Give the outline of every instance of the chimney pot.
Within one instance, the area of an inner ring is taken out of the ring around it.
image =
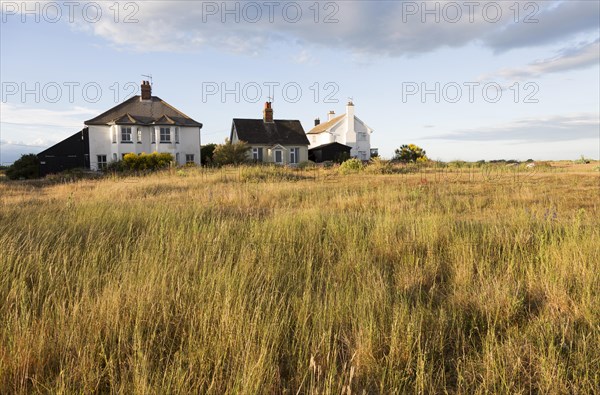
[[[151,100],[151,86],[148,81],[143,80],[141,86],[141,100]]]
[[[314,125],[316,126],[320,125],[320,119],[318,118],[317,117],[314,121]]]
[[[265,107],[263,111],[263,121],[266,123],[272,123],[274,122],[273,118],[273,114],[272,103],[270,102],[266,102],[265,105]]]

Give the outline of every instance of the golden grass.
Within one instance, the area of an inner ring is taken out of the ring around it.
[[[594,393],[600,381],[600,280],[599,173],[544,172],[497,177],[481,174],[337,175],[333,172],[297,173],[250,169],[206,172],[186,168],[183,173],[169,172],[143,177],[80,181],[66,184],[0,183],[0,393],[135,393],[284,394],[395,393]]]

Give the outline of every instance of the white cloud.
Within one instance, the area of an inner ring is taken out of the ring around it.
[[[497,52],[558,42],[577,33],[597,31],[600,3],[596,1],[567,1],[555,0],[532,2],[527,0],[511,1],[497,1],[463,2],[445,0],[433,2],[409,1],[351,1],[321,2],[316,13],[315,2],[292,2],[284,0],[274,7],[268,6],[268,2],[218,1],[160,1],[132,2],[139,10],[125,9],[122,2],[118,23],[114,19],[114,5],[110,2],[95,2],[102,7],[102,18],[96,23],[86,22],[81,16],[82,4],[75,14],[78,18],[73,28],[89,31],[107,40],[115,47],[146,52],[163,51],[186,51],[210,48],[254,55],[263,54],[275,43],[314,45],[345,50],[355,53],[400,56],[430,52],[442,47],[458,47],[473,43],[480,43]],[[138,23],[125,23],[124,18],[135,10],[133,17]],[[256,4],[260,6],[261,15],[257,18]],[[495,21],[498,6],[502,17]],[[427,14],[427,9],[435,9],[434,14]],[[300,5],[301,11],[298,15],[296,5]]]
[[[600,113],[583,113],[576,114],[549,116],[544,118],[532,118],[515,120],[505,124],[489,126],[476,129],[463,130],[437,135],[427,136],[426,139],[434,140],[465,141],[507,141],[533,143],[544,142],[552,142],[596,139],[600,144]]]
[[[23,127],[29,127],[36,128],[40,126],[62,127],[68,129],[81,128],[86,117],[97,114],[97,110],[94,110],[81,107],[77,107],[67,110],[51,110],[40,108],[34,108],[23,106],[19,106],[7,103],[0,103],[1,123],[4,124],[19,125]]]
[[[600,65],[600,38],[595,41],[587,43],[563,50],[555,57],[534,62],[524,67],[504,69],[497,72],[497,75],[506,79],[511,80],[540,77],[546,74],[568,71],[587,67]]]

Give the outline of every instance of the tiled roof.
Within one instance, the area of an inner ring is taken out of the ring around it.
[[[259,144],[272,145],[276,144],[287,145],[309,145],[308,139],[299,120],[276,120],[272,123],[266,123],[261,119],[233,119],[232,136],[233,138],[233,127],[236,130],[238,139],[246,142],[250,144]]]
[[[336,117],[331,120],[316,126],[311,130],[306,134],[317,134],[322,133],[327,131],[333,126],[346,116],[346,114],[343,114],[337,117]]]
[[[158,97],[152,95],[151,100],[141,100],[139,95],[133,97],[103,113],[96,117],[85,122],[85,125],[132,124],[148,125],[157,124],[171,124],[179,126],[183,126],[202,127],[202,124],[194,120],[173,107]]]

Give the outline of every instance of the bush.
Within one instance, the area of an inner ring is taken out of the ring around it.
[[[390,174],[394,173],[394,169],[390,162],[384,160],[379,157],[372,157],[369,163],[366,168],[366,172],[370,174]]]
[[[310,161],[304,161],[299,163],[297,167],[297,169],[304,170],[302,169],[311,168],[315,168],[316,166],[315,162],[308,160]]]
[[[362,161],[356,158],[351,159],[347,160],[341,164],[338,170],[342,174],[358,173],[359,172],[363,169],[363,165]]]
[[[590,160],[586,159],[584,155],[581,155],[580,159],[573,161],[573,163],[578,164],[589,164],[590,162]]]
[[[396,160],[404,163],[427,162],[428,160],[426,155],[426,151],[416,145],[412,144],[403,145],[398,149],[395,150],[395,155],[394,160]]]
[[[208,145],[203,145],[201,148],[201,165],[205,166],[206,165],[210,165],[213,161],[213,159],[214,151],[217,146],[216,144],[206,144]]]
[[[250,148],[248,144],[242,141],[231,143],[227,138],[225,143],[215,147],[213,155],[213,162],[219,166],[230,165],[239,165],[248,162],[248,151]]]
[[[20,156],[22,157],[14,162],[6,171],[6,175],[9,179],[13,180],[24,179],[30,179],[39,178],[39,169],[40,165],[39,158],[34,154],[28,154]]]
[[[133,153],[126,154],[123,160],[109,163],[107,167],[107,171],[115,171],[120,172],[129,170],[138,171],[150,170],[152,171],[168,167],[173,162],[173,155],[169,153],[161,153],[155,152],[150,154],[142,153],[138,155]]]

